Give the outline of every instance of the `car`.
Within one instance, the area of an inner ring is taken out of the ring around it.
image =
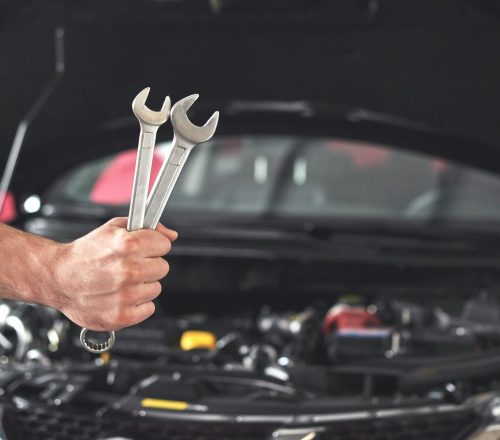
[[[80,347],[79,329],[53,308],[10,301],[0,302],[0,396],[2,436],[8,440],[89,439],[281,439],[291,440],[360,439],[483,439],[500,437],[500,297],[500,164],[497,79],[500,73],[498,6],[490,1],[292,1],[122,2],[0,2],[0,51],[2,58],[0,102],[12,103],[2,112],[1,144],[17,139],[12,150],[1,149],[2,158],[15,168],[8,190],[12,225],[60,241],[72,241],[115,216],[127,216],[140,128],[129,107],[134,95],[146,85],[152,85],[151,108],[168,92],[174,100],[197,91],[201,96],[188,115],[198,124],[215,110],[220,110],[220,122],[215,138],[193,149],[161,220],[181,234],[168,257],[171,268],[153,318],[120,331],[111,352],[93,356]],[[169,124],[159,130],[153,165],[155,175],[171,149]]]

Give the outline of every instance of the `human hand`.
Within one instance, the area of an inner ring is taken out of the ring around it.
[[[51,269],[54,276],[54,292],[50,296],[49,305],[59,310],[75,323],[92,330],[116,330],[139,323],[153,314],[155,310],[154,300],[161,292],[160,280],[166,276],[169,271],[169,264],[162,258],[170,251],[172,242],[176,240],[177,233],[160,224],[155,231],[146,229],[132,232],[126,230],[127,218],[115,218],[83,237],[71,243],[61,245]]]

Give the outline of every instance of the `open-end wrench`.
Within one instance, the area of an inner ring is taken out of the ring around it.
[[[156,112],[149,109],[145,104],[151,88],[147,87],[137,95],[132,104],[132,109],[140,124],[141,129],[139,139],[138,148],[129,214],[127,228],[130,231],[135,231],[144,228],[144,222],[152,162],[153,158],[157,129],[168,120],[171,105],[170,98],[167,96],[160,111]],[[102,353],[111,349],[115,341],[115,332],[109,331],[107,340],[101,343],[97,343],[87,337],[88,330],[83,327],[80,336],[80,340],[83,347],[88,351],[92,353]]]
[[[167,96],[161,109],[158,113],[151,110],[145,105],[150,89],[146,88],[137,95],[132,104],[132,109],[138,120],[141,128],[138,149],[130,207],[127,228],[130,231],[135,231],[143,228],[146,209],[151,168],[157,131],[160,125],[164,124],[168,120],[171,102],[169,97]]]
[[[187,116],[187,112],[200,95],[194,94],[179,101],[172,107],[171,114],[171,121],[174,133],[170,153],[163,163],[160,171],[156,179],[148,199],[144,223],[144,228],[155,229],[157,225],[182,169],[192,149],[197,145],[211,139],[214,134],[217,127],[219,117],[219,113],[215,112],[205,124],[204,126],[200,127],[191,123]]]

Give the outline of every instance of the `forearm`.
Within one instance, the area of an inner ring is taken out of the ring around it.
[[[0,223],[0,298],[19,300],[34,303],[51,304],[51,297],[54,291],[54,266],[57,254],[61,245],[53,241],[17,230]]]
[[[167,275],[169,268],[168,264],[162,257],[170,251],[171,244],[177,237],[176,233],[159,224],[156,230],[142,230],[131,233],[126,230],[127,218],[115,218],[86,235],[70,243],[62,244],[17,230],[0,224],[0,298],[11,299],[47,305],[59,310],[76,324],[94,330],[114,330],[139,323],[154,313],[155,307],[153,301],[161,292],[161,279]]]

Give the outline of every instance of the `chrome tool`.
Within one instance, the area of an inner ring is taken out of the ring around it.
[[[163,212],[182,169],[191,151],[195,146],[212,138],[217,127],[219,116],[219,112],[214,112],[204,126],[200,127],[191,123],[187,116],[187,112],[200,95],[191,95],[177,102],[170,111],[170,98],[167,96],[160,112],[155,112],[146,107],[145,103],[149,93],[150,89],[146,88],[137,95],[133,102],[132,107],[141,127],[129,215],[127,229],[132,232],[144,228],[155,229]],[[170,153],[165,160],[152,188],[151,194],[147,197],[157,129],[168,120],[169,111],[174,132]],[[102,353],[111,349],[115,342],[115,333],[110,330],[107,341],[100,343],[90,340],[87,336],[88,330],[83,328],[80,335],[80,341],[85,349],[93,353]]]
[[[179,101],[172,107],[171,114],[171,122],[173,127],[174,133],[170,154],[164,162],[160,171],[156,179],[147,203],[147,207],[144,222],[144,228],[155,229],[171,194],[182,169],[192,149],[197,145],[207,141],[212,138],[217,127],[219,116],[219,112],[215,112],[205,124],[204,126],[200,127],[191,123],[187,116],[187,112],[200,95],[195,94],[187,97]]]
[[[169,96],[165,98],[162,108],[159,112],[152,111],[145,104],[150,91],[149,87],[141,91],[133,101],[132,106],[133,111],[139,122],[141,129],[139,138],[138,149],[133,183],[131,200],[127,228],[131,232],[132,231],[143,229],[150,177],[157,131],[159,127],[167,121],[169,116],[171,103]],[[109,331],[107,340],[101,343],[96,342],[87,337],[88,331],[86,328],[82,328],[80,335],[80,341],[83,347],[88,351],[92,353],[102,353],[111,349],[115,342],[115,335],[114,331]]]

